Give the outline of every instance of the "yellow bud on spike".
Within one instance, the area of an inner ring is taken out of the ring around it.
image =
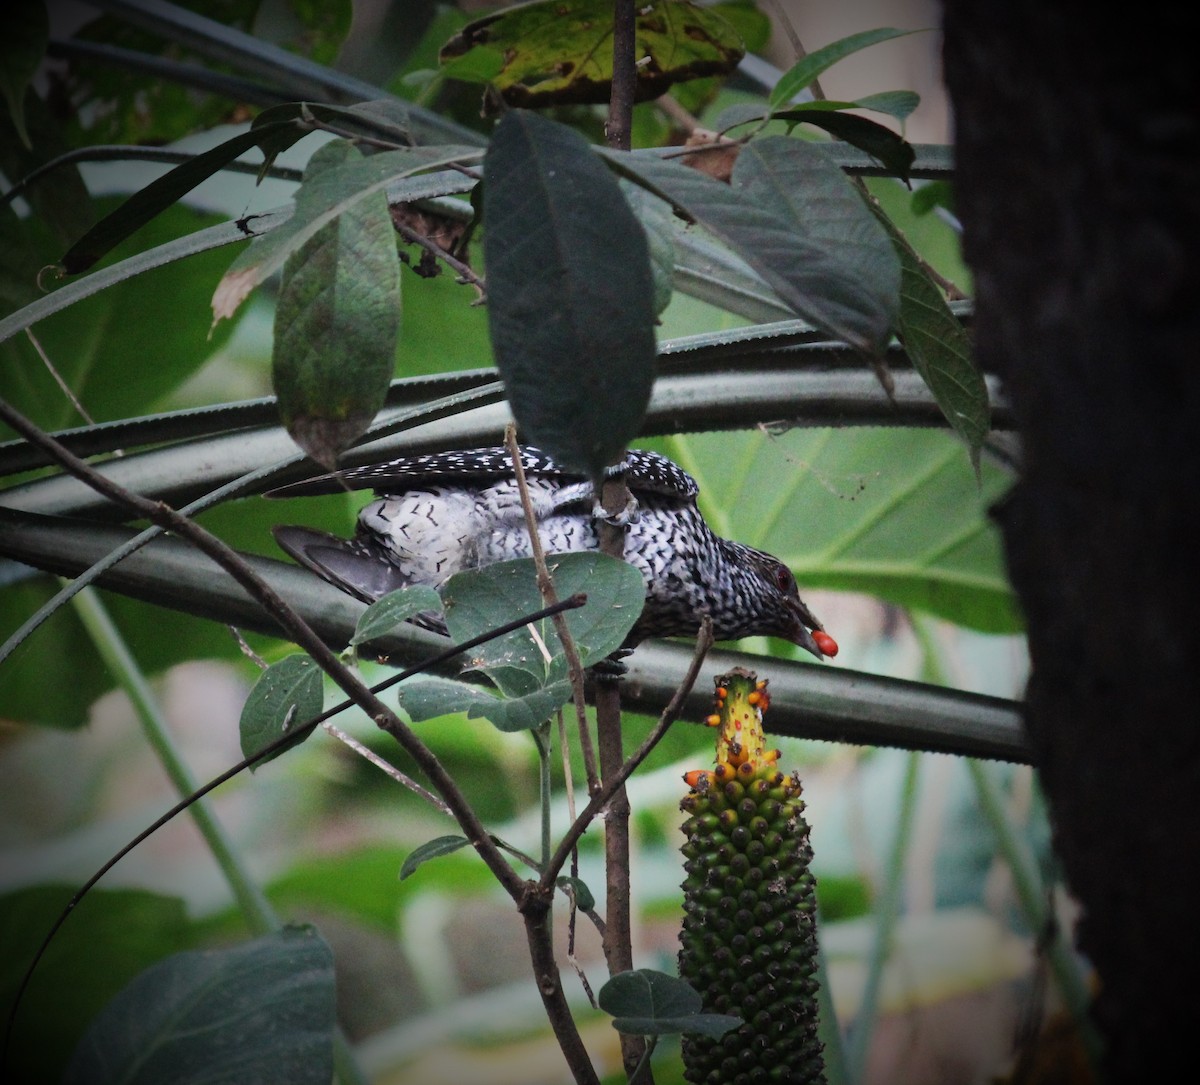
[[[736,767],[745,764],[758,765],[767,759],[762,714],[769,702],[766,680],[757,680],[755,673],[739,668],[735,668],[716,679],[715,709],[721,731],[718,737],[716,754],[718,764],[729,764]],[[711,715],[708,722],[713,726]]]

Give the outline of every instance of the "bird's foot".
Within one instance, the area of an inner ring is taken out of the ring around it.
[[[621,661],[633,652],[633,648],[620,648],[591,666],[596,678],[615,680],[622,678],[628,673],[628,667]]]
[[[595,520],[604,522],[614,527],[623,528],[638,523],[641,515],[639,502],[631,492],[624,508],[615,513],[609,513],[598,499],[593,505],[592,515]]]

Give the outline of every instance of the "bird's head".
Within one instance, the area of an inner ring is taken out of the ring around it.
[[[782,637],[805,649],[820,659],[835,656],[839,650],[836,641],[825,632],[822,625],[801,598],[795,578],[788,566],[768,553],[749,547],[739,547],[740,555],[761,586],[761,597],[752,634]]]

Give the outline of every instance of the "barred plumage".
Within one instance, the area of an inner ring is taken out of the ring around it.
[[[378,497],[361,510],[354,539],[348,540],[302,527],[278,527],[274,532],[279,545],[297,561],[346,592],[368,602],[412,582],[436,585],[460,571],[530,554],[530,544],[511,463],[504,447],[420,455],[354,469],[278,488],[272,496],[295,496],[371,488]],[[646,606],[627,643],[632,645],[647,637],[695,634],[704,613],[712,617],[717,640],[761,634],[784,637],[820,658],[837,650],[800,597],[792,573],[773,555],[714,535],[696,506],[697,484],[669,458],[637,449],[609,473],[622,474],[638,506],[626,530],[625,557],[641,571],[647,587]],[[587,478],[562,468],[538,448],[524,447],[522,459],[543,545],[550,553],[599,549],[594,488]]]

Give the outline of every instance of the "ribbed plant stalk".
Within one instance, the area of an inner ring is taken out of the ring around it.
[[[809,869],[812,855],[798,775],[786,775],[777,764],[780,752],[766,747],[762,716],[768,706],[767,681],[737,667],[716,679],[715,710],[707,722],[718,729],[716,768],[687,773],[690,792],[683,800],[685,844],[684,920],[681,937],[680,974],[701,993],[704,1012],[739,1015],[745,1023],[719,1038],[684,1035],[683,1055],[685,1079],[697,1085],[748,1085],[759,1082],[824,1083],[822,1046],[817,1036],[817,955],[815,881]]]

